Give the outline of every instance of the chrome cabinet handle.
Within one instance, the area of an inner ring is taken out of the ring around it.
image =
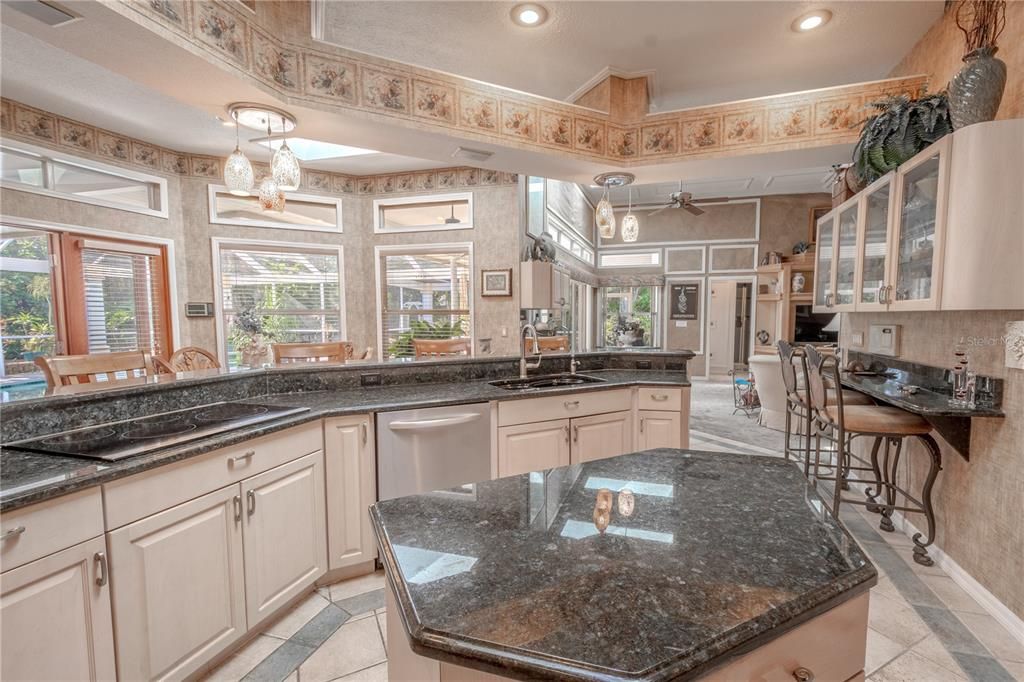
[[[578,442],[579,429],[578,425],[573,425],[572,430],[573,428],[573,442]]]
[[[640,422],[640,433],[644,433],[645,425],[646,418],[641,417]]]
[[[565,440],[566,444],[570,442],[570,431],[569,426],[564,426],[563,428]]]
[[[235,463],[243,461],[247,461],[254,457],[255,453],[255,450],[251,450],[246,452],[242,455],[229,458],[229,463]]]
[[[255,513],[256,507],[256,498],[254,490],[248,490],[246,494],[247,498],[247,512],[250,517]]]
[[[368,427],[366,422],[361,422],[360,426],[361,428],[362,443],[365,445],[368,439]]]
[[[882,304],[886,303],[885,298],[885,293],[886,287],[883,282],[878,288],[877,295],[878,302]]]
[[[574,409],[579,406],[580,400],[575,400],[573,401],[564,401],[564,405],[565,409]]]
[[[106,585],[108,581],[107,559],[106,558],[105,552],[98,552],[94,554],[94,559],[97,569],[97,576],[95,579],[95,584],[101,587]]]
[[[18,526],[9,530],[0,535],[0,541],[6,540],[23,534],[26,530],[26,526]]]
[[[656,394],[651,396],[651,400],[658,402],[663,402],[668,400],[669,396],[665,394]]]
[[[833,294],[830,292],[825,295],[824,304],[825,302],[825,307],[829,308],[833,307],[832,301],[833,299]]]
[[[795,669],[792,673],[793,677],[798,682],[814,682],[815,678],[814,673],[809,669],[801,666]]]
[[[893,303],[892,290],[893,292],[893,285],[886,285],[886,303]]]
[[[242,517],[242,501],[240,495],[233,496],[234,515],[234,519],[236,523],[240,522]]]

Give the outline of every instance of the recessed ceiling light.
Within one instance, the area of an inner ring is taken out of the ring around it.
[[[309,161],[375,154],[381,153],[377,151],[297,137],[288,137],[288,144],[296,156],[302,161]],[[269,138],[263,137],[251,141],[276,151],[283,144],[280,138]]]
[[[795,20],[791,26],[792,30],[799,32],[806,32],[825,25],[832,18],[832,13],[827,10],[817,10],[812,12],[805,14]]]
[[[535,27],[541,25],[546,21],[548,14],[547,9],[538,4],[532,3],[523,3],[513,7],[510,14],[513,21],[517,24],[524,27]]]

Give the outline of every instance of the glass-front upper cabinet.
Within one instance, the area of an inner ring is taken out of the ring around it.
[[[834,293],[831,308],[838,312],[855,310],[855,285],[857,258],[857,246],[859,203],[858,199],[852,199],[837,209],[836,232],[836,252],[834,268]]]
[[[902,166],[897,172],[898,194],[890,258],[892,262],[886,292],[886,302],[889,309],[924,310],[937,308],[939,301],[943,252],[942,241],[945,229],[946,199],[946,186],[948,175],[948,160],[951,136],[947,136]]]
[[[863,215],[863,227],[859,243],[859,259],[856,310],[885,309],[889,266],[889,248],[894,174],[890,173],[876,181],[866,188],[861,195],[860,211]]]
[[[834,300],[833,278],[834,274],[833,265],[835,254],[835,223],[836,213],[832,211],[822,217],[817,224],[816,259],[813,306],[815,311],[825,311],[832,307]]]

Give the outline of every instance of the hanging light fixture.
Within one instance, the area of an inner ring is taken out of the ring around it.
[[[286,138],[282,137],[282,146],[274,153],[271,166],[271,173],[280,190],[285,191],[294,191],[299,188],[301,172],[298,160],[292,150],[288,147]],[[285,120],[282,116],[282,129],[286,129]]]
[[[622,238],[623,242],[633,242],[637,241],[639,232],[638,218],[631,213],[631,186],[629,192],[628,207],[626,216],[622,219]]]
[[[261,209],[265,211],[275,210],[279,212],[283,212],[285,204],[285,196],[274,177],[274,173],[271,170],[263,179],[260,184],[258,192],[258,196]],[[268,138],[271,133],[269,121],[267,127]]]
[[[635,176],[629,173],[605,173],[594,177],[595,184],[604,188],[604,192],[601,199],[595,208],[595,223],[602,239],[613,239],[616,231],[616,223],[613,208],[609,200],[609,188],[629,185],[635,180]]]
[[[236,148],[227,158],[224,169],[224,179],[226,187],[231,194],[238,196],[249,196],[254,185],[254,173],[251,163],[240,149],[239,142],[239,126],[236,119],[235,123],[236,133]]]

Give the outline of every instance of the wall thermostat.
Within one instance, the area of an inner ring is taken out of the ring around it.
[[[187,302],[185,306],[185,311],[186,317],[210,317],[214,316],[214,304],[211,302]]]
[[[893,357],[898,356],[900,351],[900,339],[901,325],[870,325],[869,329],[868,352]]]

